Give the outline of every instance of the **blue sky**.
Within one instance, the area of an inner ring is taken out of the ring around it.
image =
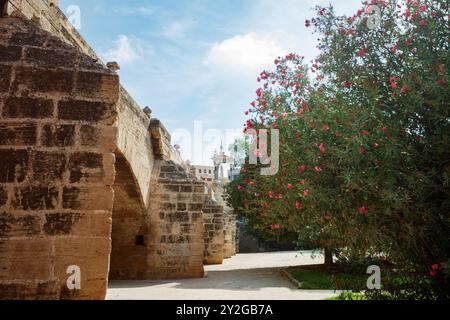
[[[115,0],[60,0],[60,7],[65,13],[70,5],[78,5],[81,10],[81,33],[104,61],[118,61],[121,68],[119,72],[122,84],[142,107],[149,106],[153,109],[153,116],[161,119],[172,135],[173,142],[181,145],[184,157],[197,164],[207,164],[212,152],[219,146],[223,138],[225,146],[240,131],[245,120],[244,112],[248,108],[258,86],[256,78],[260,71],[273,66],[273,61],[277,56],[296,51],[310,59],[316,55],[315,38],[304,25],[305,18],[311,18],[313,6],[332,3],[339,13],[353,14],[359,7],[360,0],[188,0],[134,0],[129,1]],[[198,148],[198,141],[193,141],[194,121],[201,121],[203,132],[203,148]]]

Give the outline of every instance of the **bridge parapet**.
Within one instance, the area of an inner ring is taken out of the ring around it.
[[[120,86],[119,95],[119,101],[117,105],[118,112],[117,125],[118,132],[117,139],[117,149],[128,161],[139,187],[145,207],[147,207],[150,195],[150,183],[154,160],[155,158],[149,130],[151,120],[140,108],[140,107],[122,86]]]

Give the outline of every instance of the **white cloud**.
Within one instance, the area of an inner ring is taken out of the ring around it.
[[[253,32],[242,35],[238,35],[215,44],[210,50],[205,61],[206,65],[216,65],[226,67],[244,68],[253,71],[262,69],[272,64],[275,58],[286,53],[286,52],[273,37],[263,36]]]
[[[115,61],[121,64],[128,64],[133,62],[137,59],[142,55],[142,49],[140,45],[138,40],[133,40],[125,35],[119,35],[116,43],[116,47],[108,50],[103,55],[107,61]]]
[[[188,22],[175,21],[163,27],[162,34],[165,37],[175,40],[177,40],[185,36],[186,33],[190,26],[190,23]]]

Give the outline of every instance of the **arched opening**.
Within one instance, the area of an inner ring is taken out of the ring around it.
[[[142,200],[142,196],[138,184],[126,158],[120,152],[116,152],[115,176],[114,191],[114,198],[112,218],[112,249],[111,253],[109,279],[115,280],[138,279],[145,279],[145,275],[147,267],[147,254],[148,232],[145,207]]]
[[[7,15],[8,11],[8,0],[0,0],[0,7],[1,13],[0,15],[2,16]]]

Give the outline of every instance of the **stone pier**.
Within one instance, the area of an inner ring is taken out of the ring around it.
[[[224,246],[224,220],[223,207],[209,197],[205,201],[203,205],[204,238],[205,245],[204,252],[204,264],[220,264],[223,262]]]

